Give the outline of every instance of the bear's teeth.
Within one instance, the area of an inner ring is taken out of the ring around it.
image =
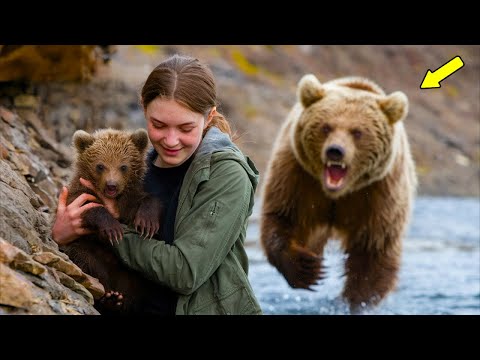
[[[327,166],[330,167],[336,165],[334,166],[339,166],[343,169],[347,168],[346,167],[346,164],[342,162],[339,162],[327,161]]]

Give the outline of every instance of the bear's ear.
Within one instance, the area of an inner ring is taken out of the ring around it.
[[[131,134],[131,139],[134,144],[140,152],[146,151],[145,150],[148,144],[148,135],[146,130],[142,128],[137,130]]]
[[[325,91],[322,85],[316,77],[316,76],[312,74],[308,74],[303,76],[299,82],[297,87],[298,91],[297,92],[297,96],[304,108],[306,108],[315,102],[319,100],[324,97]]]
[[[392,125],[398,121],[402,121],[406,116],[408,112],[408,98],[402,91],[397,91],[377,101],[381,109],[385,114],[389,120],[389,123]]]
[[[74,133],[73,138],[73,143],[78,152],[81,153],[87,149],[90,145],[92,145],[95,140],[94,136],[82,130],[78,130]]]

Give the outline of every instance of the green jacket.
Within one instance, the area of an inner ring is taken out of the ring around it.
[[[186,174],[180,191],[175,223],[175,239],[173,244],[169,245],[162,241],[141,239],[135,231],[127,228],[123,240],[115,247],[122,260],[130,267],[143,273],[149,278],[170,287],[179,294],[175,314],[263,314],[248,279],[248,259],[244,247],[248,218],[251,214],[259,175],[253,163],[230,141],[229,137],[213,126],[204,137]]]

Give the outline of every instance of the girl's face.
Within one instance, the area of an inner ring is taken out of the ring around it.
[[[203,115],[199,113],[193,112],[172,99],[162,99],[158,97],[150,102],[145,110],[145,116],[147,123],[147,129],[150,140],[158,154],[155,164],[160,167],[172,167],[180,165],[188,159],[197,149],[202,139],[203,130],[211,120],[214,107],[206,122]]]

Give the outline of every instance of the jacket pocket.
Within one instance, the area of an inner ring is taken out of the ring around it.
[[[215,228],[215,224],[221,207],[218,201],[214,201],[208,208],[208,213],[204,214],[205,220],[205,224],[200,237],[196,244],[204,247],[206,242],[211,235]]]

